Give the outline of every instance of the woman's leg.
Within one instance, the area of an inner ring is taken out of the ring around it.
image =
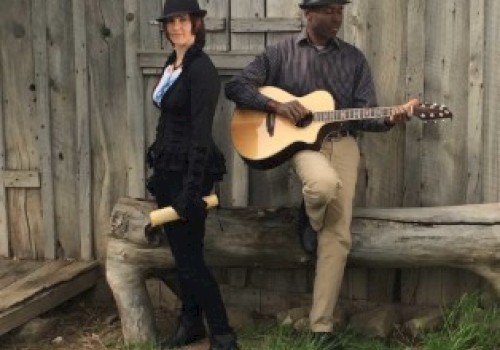
[[[189,315],[196,317],[199,313],[200,307],[204,312],[212,334],[226,334],[232,331],[228,322],[226,310],[224,306],[218,285],[205,263],[203,251],[203,244],[205,229],[205,218],[186,222],[178,221],[165,225],[165,229],[175,261],[181,287],[183,310]],[[168,187],[164,196],[157,196],[158,204],[162,206],[170,205],[171,201],[182,191],[182,177],[179,173],[166,179],[164,187]],[[203,187],[204,194],[208,194],[212,188],[213,182],[208,179]]]

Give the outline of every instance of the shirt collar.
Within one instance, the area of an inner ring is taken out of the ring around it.
[[[303,29],[297,36],[295,41],[296,45],[306,44],[311,46],[315,46],[309,39],[307,33],[306,28],[303,28]],[[338,49],[340,49],[340,44],[339,40],[336,36],[335,38],[329,41],[325,47],[332,47]]]

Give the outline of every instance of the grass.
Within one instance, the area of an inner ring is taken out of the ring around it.
[[[480,301],[478,295],[470,295],[463,298],[451,308],[444,311],[444,326],[442,330],[438,332],[425,334],[423,338],[424,349],[433,350],[491,350],[500,349],[500,311],[497,306],[489,310],[484,310],[480,305]]]
[[[351,329],[344,329],[336,333],[336,343],[349,350],[500,350],[500,308],[497,306],[486,310],[481,307],[480,298],[476,295],[469,295],[447,308],[443,309],[444,326],[438,331],[424,334],[417,339],[412,339],[399,330],[395,332],[392,338],[387,340],[374,340],[355,334]],[[0,339],[0,349],[19,350],[96,350],[158,350],[151,344],[124,345],[119,322],[108,323],[104,320],[114,311],[93,310],[89,305],[71,303],[69,308],[51,316],[61,318],[60,326],[48,335],[45,339],[33,344],[20,344],[9,338]],[[325,344],[321,344],[311,333],[295,331],[289,327],[281,327],[267,322],[260,323],[258,327],[238,332],[239,342],[242,350],[325,350]],[[64,343],[54,344],[50,341],[59,335],[64,337]]]
[[[337,339],[336,343],[349,350],[407,350],[412,349],[417,350],[500,350],[500,310],[498,306],[486,310],[481,307],[479,295],[472,294],[464,297],[459,301],[447,308],[443,309],[444,326],[440,330],[423,334],[419,339],[411,339],[402,333],[386,341],[363,338],[347,328],[336,333]],[[263,327],[245,332],[240,335],[240,342],[243,350],[324,350],[324,345],[320,344],[309,332],[298,333],[288,327],[270,326],[272,327]]]
[[[243,350],[324,350],[327,344],[323,343],[314,337],[312,333],[304,332],[299,333],[289,327],[274,326],[270,327],[257,329],[245,332],[240,335],[240,343]],[[332,345],[351,350],[378,350],[401,349],[401,347],[397,348],[388,346],[384,342],[370,339],[365,339],[348,330],[344,330],[337,333]]]

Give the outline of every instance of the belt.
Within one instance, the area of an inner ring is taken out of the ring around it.
[[[324,141],[339,141],[341,138],[346,137],[356,137],[356,134],[353,132],[345,129],[341,129],[339,130],[335,130],[329,133],[324,139]]]

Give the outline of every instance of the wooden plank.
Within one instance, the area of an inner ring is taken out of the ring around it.
[[[376,5],[372,2],[364,2],[358,5],[362,16],[359,20],[364,24],[358,31],[359,48],[364,52],[372,71],[378,98],[378,104],[383,105],[395,105],[403,103],[406,97],[405,91],[406,39],[404,27],[407,19],[407,14],[406,2],[396,2],[389,0],[380,0]],[[362,133],[360,140],[360,147],[364,157],[365,174],[359,174],[367,177],[365,194],[366,198],[365,202],[367,206],[400,206],[402,197],[404,177],[404,126],[396,126],[388,133]]]
[[[91,200],[92,196],[91,185],[92,170],[91,153],[89,95],[87,50],[86,29],[86,18],[85,3],[77,0],[73,0],[73,33],[74,37],[75,73],[76,105],[78,156],[78,212],[80,243],[80,257],[87,260],[93,258],[92,221],[92,209]]]
[[[216,32],[220,32],[225,31],[227,27],[225,18],[216,18],[207,16],[204,20],[205,24],[205,29],[207,33]],[[153,26],[161,26],[160,22],[159,22],[154,19],[149,19],[148,23]],[[206,9],[209,15],[214,13],[210,11],[208,7],[203,5],[203,1],[199,1],[200,7]],[[154,16],[159,17],[161,13],[161,10]],[[209,1],[205,0],[205,2],[211,3]],[[159,31],[161,28],[156,29]],[[141,7],[142,9],[142,4]]]
[[[19,305],[0,313],[0,336],[53,308],[68,300],[95,285],[98,280],[101,276],[97,269],[93,269],[84,272],[73,279],[64,282],[39,294]]]
[[[223,32],[227,29],[226,22],[226,18],[213,18],[207,17],[205,20],[205,24],[207,32]],[[204,8],[209,11],[210,9],[206,6],[201,6]],[[219,2],[223,3],[223,1]]]
[[[500,69],[497,58],[500,57],[500,46],[492,43],[500,42],[500,2],[488,2],[488,10],[486,13],[487,19],[485,20],[486,34],[486,49],[485,56],[486,62],[485,77],[486,97],[485,101],[484,140],[483,191],[484,202],[496,202],[500,201],[500,123],[498,119],[498,110],[500,110],[500,102],[498,98],[500,94]]]
[[[485,58],[486,62],[485,75],[484,73],[486,97],[484,101],[484,126],[483,130],[484,140],[483,191],[483,197],[485,202],[500,202],[500,123],[498,119],[498,110],[500,110],[500,77],[500,67],[497,60],[500,56],[500,45],[496,45],[500,40],[500,2],[494,1],[489,1],[487,9],[485,22],[486,32],[486,36],[485,41],[486,45]]]
[[[234,150],[229,132],[232,113],[234,107],[232,102],[225,98],[224,87],[229,77],[223,76],[221,79],[221,89],[212,128],[213,132],[214,141],[218,146],[225,157],[227,167],[232,158]],[[232,177],[230,169],[226,175],[225,174],[223,181],[216,185],[216,191],[219,195],[220,205],[223,207],[230,207],[234,205],[232,193],[233,189],[231,179]]]
[[[208,56],[209,55],[217,69],[222,70],[239,70],[245,67],[254,58],[257,53],[256,51],[244,52],[241,51],[237,52],[227,52],[207,51]],[[138,52],[138,63],[140,68],[163,68],[167,54],[163,51],[141,51]]]
[[[229,178],[232,186],[231,191],[232,205],[237,206],[244,206],[249,204],[250,193],[249,176],[249,169],[234,150],[228,160],[228,164]],[[231,20],[242,18],[248,18],[250,14],[257,18],[265,18],[265,0],[254,1],[240,0],[231,0]],[[241,50],[259,52],[263,50],[265,46],[265,35],[260,33],[231,33],[231,50]]]
[[[80,237],[78,227],[78,167],[77,118],[75,114],[76,99],[75,84],[75,45],[73,32],[75,28],[71,16],[73,12],[72,1],[46,1],[47,11],[48,70],[50,77],[49,83],[50,91],[51,148],[53,160],[52,164],[54,177],[54,206],[58,253],[60,257],[75,258],[80,258]]]
[[[368,281],[368,269],[361,268],[355,267],[350,267],[345,269],[344,279],[343,283],[347,283],[347,298],[350,300],[368,300],[368,288],[369,290]]]
[[[16,170],[40,169],[40,149],[37,139],[39,127],[39,120],[36,113],[36,91],[37,87],[35,79],[34,60],[31,13],[31,0],[11,1],[2,1],[0,7],[1,23],[11,23],[0,29],[0,48],[2,60],[3,106],[4,135],[6,155],[5,162],[5,169]],[[41,191],[37,189],[14,189],[8,189],[6,199],[8,203],[7,211],[10,239],[11,256],[19,258],[29,258],[44,257],[44,236]],[[18,18],[27,18],[19,22]]]
[[[426,0],[409,0],[407,14],[407,52],[406,75],[406,99],[417,97],[423,101],[424,95],[424,81],[425,55],[426,46],[425,45],[425,8]],[[419,207],[421,203],[422,169],[422,151],[423,123],[414,120],[406,124],[403,181],[404,186],[403,191],[402,205],[408,207],[414,206]],[[414,303],[415,299],[416,288],[419,282],[420,269],[400,269],[401,281],[401,286],[399,292],[399,298],[403,303],[408,304]]]
[[[7,202],[7,197],[6,199],[7,192],[4,186],[0,186],[0,257],[10,257],[10,243],[8,225]],[[2,78],[3,74],[0,74],[0,172],[4,172],[6,164],[5,134],[4,119],[4,113],[3,80]],[[0,72],[3,72],[2,61],[0,59]]]
[[[230,16],[230,9],[229,0],[219,0],[215,1],[205,0],[200,0],[199,3],[201,8],[205,9],[207,12],[207,16],[205,19],[205,25],[207,29],[207,33],[205,49],[215,51],[228,51],[230,47],[230,36],[229,32],[230,28],[227,24]]]
[[[25,275],[39,268],[44,262],[38,261],[30,261],[8,260],[0,260],[0,290],[4,289],[9,285],[13,283],[21,278]]]
[[[128,158],[127,149],[129,130],[127,123],[127,104],[125,100],[127,93],[124,31],[124,4],[123,0],[110,0],[104,1],[91,0],[84,1],[86,8],[86,29],[87,45],[88,57],[90,114],[91,118],[92,180],[93,227],[94,237],[94,255],[98,258],[105,255],[106,244],[109,227],[109,215],[114,204],[118,198],[127,194],[128,190]],[[141,108],[138,119],[143,112]]]
[[[482,200],[482,180],[483,140],[484,96],[485,32],[485,0],[470,0],[469,20],[470,24],[469,74],[467,132],[467,172],[468,176],[466,198],[466,203],[480,203]]]
[[[140,48],[147,50],[159,50],[161,47],[163,33],[161,30],[160,23],[155,20],[161,14],[163,2],[162,0],[144,1],[139,2],[140,10],[139,9],[140,41]]]
[[[40,173],[37,171],[30,171],[8,170],[3,170],[2,175],[5,188],[40,188]]]
[[[49,90],[49,81],[47,43],[47,13],[46,2],[43,0],[32,0],[33,45],[34,51],[35,79],[37,88],[36,93],[37,102],[36,104],[39,121],[39,139],[40,150],[41,184],[43,220],[45,247],[44,256],[48,259],[54,259],[56,256],[56,234],[54,200],[53,171],[52,166],[51,135],[50,101]]]
[[[300,18],[275,17],[271,18],[259,18],[252,17],[248,18],[236,18],[231,20],[231,33],[256,33],[279,32],[298,32],[302,30],[302,22]],[[287,8],[295,8],[289,4],[287,5],[289,6],[280,8],[283,10]]]
[[[424,126],[422,185],[422,206],[450,205],[465,203],[466,197],[468,176],[467,171],[466,157],[468,125],[467,118],[464,114],[468,111],[468,79],[463,77],[468,77],[469,51],[468,40],[462,39],[469,36],[469,8],[468,3],[456,0],[451,0],[444,2],[426,2],[426,30],[434,34],[426,37],[426,63],[424,73],[426,77],[426,99],[448,105],[454,113],[454,119],[438,124],[428,124]]]
[[[95,261],[89,262],[76,262],[56,260],[56,261],[45,262],[41,267],[33,271],[29,274],[6,287],[0,290],[0,313],[14,306],[55,285],[69,281],[84,272],[98,268],[99,263]]]
[[[127,141],[128,159],[127,174],[128,172],[128,196],[140,198],[145,196],[145,169],[144,118],[143,120],[144,110],[142,97],[143,95],[141,74],[137,62],[137,52],[139,48],[140,39],[139,4],[138,0],[125,0],[124,4],[125,8],[124,31],[125,29],[125,49],[127,108],[126,114],[129,137]]]
[[[424,77],[423,73],[425,64],[425,24],[425,0],[409,0],[407,17],[408,19],[406,79],[406,99],[415,98],[423,100],[424,86]],[[422,181],[421,177],[422,165],[421,143],[423,132],[423,124],[419,121],[412,121],[406,125],[405,142],[404,173],[403,206],[420,206],[420,193]]]
[[[388,219],[400,222],[417,223],[442,224],[474,224],[479,223],[489,225],[500,223],[500,203],[486,203],[484,204],[476,204],[457,206],[425,207],[427,208],[368,208],[370,209],[359,208],[355,209],[353,217],[358,218],[367,218]]]

